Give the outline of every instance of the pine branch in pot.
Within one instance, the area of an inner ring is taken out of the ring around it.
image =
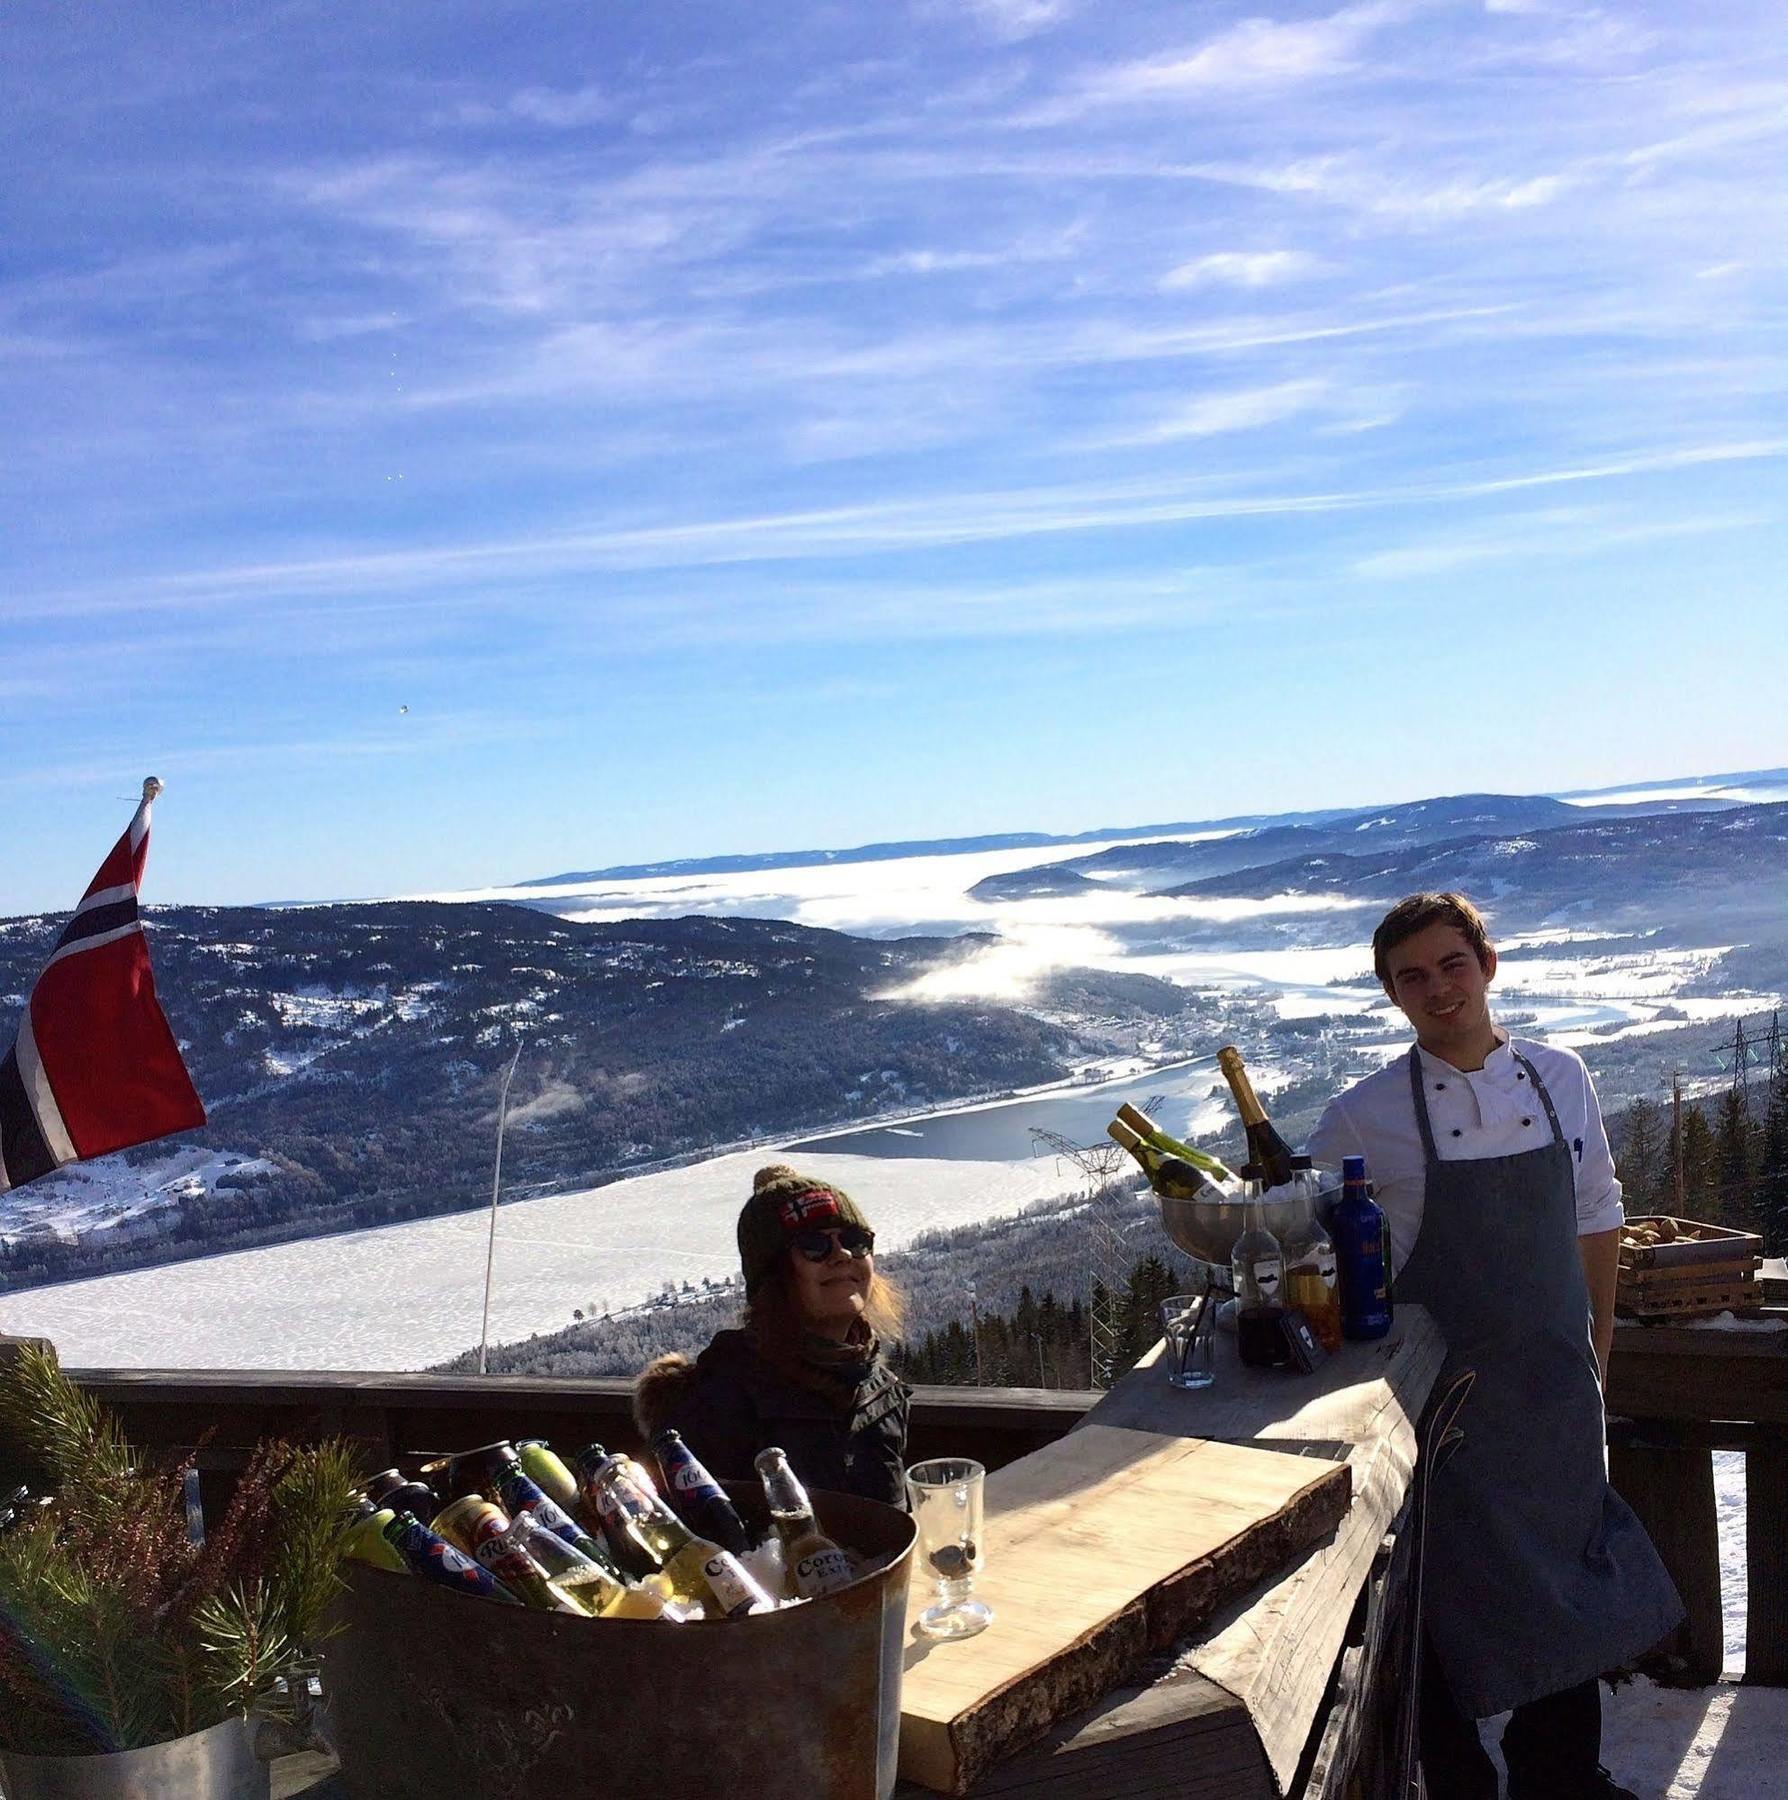
[[[27,1347],[0,1370],[0,1442],[43,1473],[51,1504],[17,1510],[0,1535],[0,1770],[10,1800],[46,1800],[78,1793],[85,1800],[246,1800],[268,1794],[267,1768],[254,1755],[249,1721],[305,1695],[332,1596],[336,1540],[352,1511],[353,1463],[339,1441],[308,1448],[272,1441],[256,1448],[221,1519],[200,1537],[190,1531],[183,1486],[187,1466],[155,1466],[131,1448],[114,1418],[66,1376],[48,1351]]]

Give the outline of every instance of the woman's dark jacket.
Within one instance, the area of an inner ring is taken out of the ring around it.
[[[659,1429],[674,1428],[714,1476],[723,1480],[755,1482],[754,1457],[769,1446],[784,1448],[797,1475],[807,1487],[844,1492],[905,1508],[904,1462],[910,1394],[884,1360],[870,1351],[857,1358],[825,1357],[803,1365],[800,1381],[766,1361],[747,1330],[722,1330],[694,1362],[677,1353],[656,1359],[640,1376],[635,1393],[635,1417],[648,1442]]]

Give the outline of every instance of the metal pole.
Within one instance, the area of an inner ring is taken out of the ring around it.
[[[510,1085],[522,1050],[518,1044],[502,1084],[487,1247],[487,1261],[483,1300],[483,1317],[477,1372],[482,1375],[487,1372],[489,1320],[503,1142]]]

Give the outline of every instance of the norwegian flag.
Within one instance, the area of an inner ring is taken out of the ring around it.
[[[784,1229],[791,1231],[810,1227],[819,1219],[841,1217],[841,1212],[836,1195],[830,1188],[810,1188],[797,1193],[782,1201],[779,1211]]]
[[[139,916],[138,893],[147,855],[151,805],[163,784],[151,776],[129,827],[106,858],[60,938],[25,1007],[13,1046],[0,1064],[0,1192],[36,1179],[67,1163],[92,1157],[205,1124],[206,1116],[155,994],[146,939]]]

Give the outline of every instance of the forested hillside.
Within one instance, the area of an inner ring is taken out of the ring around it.
[[[49,1230],[0,1236],[0,1283],[12,1287],[218,1249],[433,1214],[478,1203],[487,1194],[499,1085],[518,1045],[504,1187],[513,1196],[635,1171],[733,1143],[1048,1081],[1187,1003],[1189,996],[1148,976],[1080,974],[1070,986],[1077,1003],[1097,1005],[1111,1031],[1071,1029],[1050,1009],[896,999],[889,992],[984,945],[975,938],[872,941],[770,920],[690,918],[579,925],[521,906],[399,903],[290,909],[165,909],[150,916],[161,998],[211,1116],[193,1141],[262,1162],[171,1208],[153,1236],[91,1230],[73,1243]],[[61,921],[31,918],[0,923],[0,1030],[6,1037]],[[133,1154],[140,1160],[167,1155],[167,1143]]]

